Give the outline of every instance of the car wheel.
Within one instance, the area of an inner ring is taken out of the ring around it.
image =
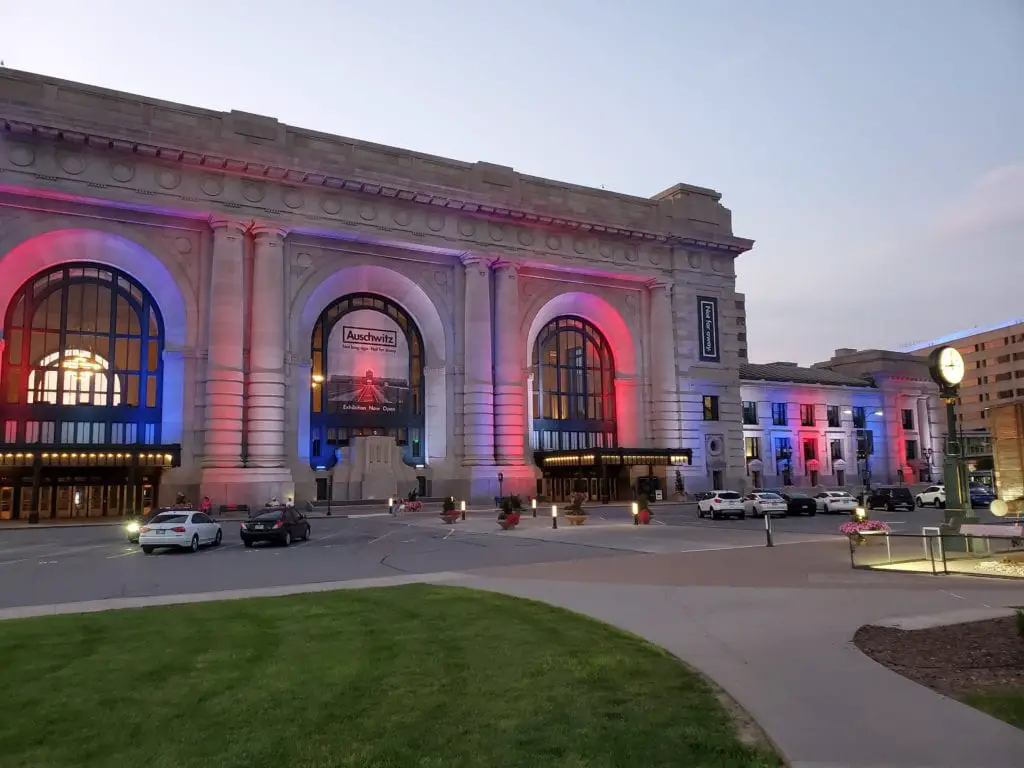
[[[919,496],[915,498],[915,503],[918,508],[920,508],[924,506],[924,504],[923,499]]]
[[[152,546],[144,546],[143,545],[142,550],[146,555],[150,555],[154,552],[154,547]]]
[[[699,520],[704,518],[704,513],[700,506],[698,504],[698,516]]]
[[[251,548],[255,545],[253,541],[247,539],[243,539],[243,544],[245,548]]]
[[[290,546],[292,539],[290,532],[286,531],[283,536],[281,541],[282,545],[286,547]]]
[[[893,503],[889,502],[888,504],[887,502],[885,509],[889,512],[893,512],[895,511],[895,507]]]
[[[815,508],[811,510],[810,510],[808,514],[810,516],[816,516],[817,512],[816,508]]]
[[[831,514],[831,510],[829,506],[826,504],[825,506],[824,504],[822,511],[826,514]]]
[[[310,537],[311,530],[311,526],[307,523],[305,531],[303,538],[303,541],[309,541]]]
[[[719,519],[719,515],[717,511],[713,508],[710,511],[710,516],[713,521],[717,521]]]
[[[935,503],[937,509],[938,508],[945,508],[946,504],[944,499],[941,500],[937,499]]]
[[[189,548],[189,549],[193,554],[199,550],[199,540],[198,535],[193,535]]]
[[[215,547],[220,545],[222,541],[222,531],[218,530],[215,537],[213,544]]]

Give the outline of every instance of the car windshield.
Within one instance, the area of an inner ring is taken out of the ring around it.
[[[836,498],[851,498],[850,494],[846,492],[831,492],[830,495]]]
[[[189,518],[189,514],[174,514],[166,513],[156,515],[150,522],[154,524],[168,523],[182,523],[187,522]]]
[[[762,500],[777,501],[781,501],[782,499],[778,494],[772,493],[763,493],[759,495]]]
[[[260,511],[253,513],[249,519],[256,520],[275,521],[280,519],[283,514],[283,510],[277,509],[276,510]]]
[[[729,500],[736,500],[741,498],[739,493],[735,492],[728,491],[724,491],[717,494],[719,498]]]
[[[806,499],[811,498],[806,495],[807,494],[799,493],[794,493],[790,495],[791,500],[792,499]]]

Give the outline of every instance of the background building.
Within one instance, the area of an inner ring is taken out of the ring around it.
[[[1024,401],[1024,319],[1015,319],[989,327],[972,329],[955,333],[936,339],[907,346],[903,350],[926,358],[935,349],[948,345],[956,347],[964,357],[967,369],[955,408],[969,469],[974,472],[990,473],[992,469],[992,455],[990,421],[990,408]]]
[[[851,487],[868,482],[872,484],[929,482],[941,476],[941,413],[936,384],[931,381],[926,363],[916,356],[887,351],[839,349],[831,360],[806,368],[787,362],[741,365],[742,415],[748,486],[775,487],[786,485]]]
[[[0,70],[0,393],[0,492],[14,515],[37,508],[43,515],[116,514],[182,492],[224,503],[260,503],[269,498],[383,498],[398,490],[483,499],[502,491],[562,497],[581,484],[595,496],[624,496],[640,489],[670,488],[678,470],[691,489],[744,482],[739,370],[747,355],[743,301],[735,291],[734,259],[753,244],[732,234],[731,215],[714,190],[680,184],[647,199],[530,177],[503,166],[450,160],[286,126],[273,119],[234,111],[226,114],[9,70]]]

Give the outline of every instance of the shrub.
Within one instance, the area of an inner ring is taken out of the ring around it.
[[[448,513],[456,511],[456,503],[454,497],[449,496],[444,500],[443,505],[443,512]]]
[[[566,510],[566,514],[571,515],[586,515],[588,514],[582,503],[587,499],[586,493],[576,492],[570,495]]]
[[[512,494],[509,498],[510,503],[512,511],[521,511],[523,507],[521,497],[516,494]]]

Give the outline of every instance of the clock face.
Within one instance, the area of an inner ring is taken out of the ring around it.
[[[939,351],[938,360],[938,371],[943,380],[948,384],[952,386],[959,385],[963,379],[965,374],[965,364],[962,356],[956,348],[950,347],[946,347]]]

